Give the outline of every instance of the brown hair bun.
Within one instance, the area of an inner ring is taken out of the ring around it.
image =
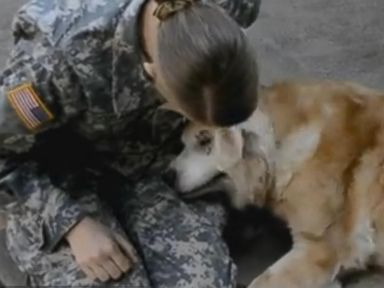
[[[191,6],[196,2],[198,2],[198,0],[155,0],[158,4],[158,6],[155,10],[153,15],[159,19],[161,21],[163,21],[167,19],[179,11],[186,9]]]

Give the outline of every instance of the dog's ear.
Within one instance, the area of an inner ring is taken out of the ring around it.
[[[233,193],[232,198],[234,204],[238,207],[244,206],[244,203],[251,203],[260,207],[264,206],[265,202],[266,202],[268,190],[272,181],[270,168],[265,155],[261,150],[258,135],[251,132],[242,131],[243,144],[242,149],[242,159],[236,165],[235,169],[230,170],[228,174],[234,184],[236,193]]]
[[[247,158],[251,158],[259,155],[260,153],[259,148],[260,150],[259,137],[259,136],[254,133],[248,131],[242,130],[243,145],[242,150],[242,158],[247,159]]]
[[[234,166],[237,162],[241,160],[243,151],[243,147],[244,143],[242,134],[239,128],[226,128],[224,129],[216,129],[214,136],[214,150],[217,158],[217,162],[219,165],[219,170],[226,171]]]

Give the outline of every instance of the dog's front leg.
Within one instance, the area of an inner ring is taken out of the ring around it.
[[[319,288],[334,287],[333,278],[337,264],[337,256],[327,244],[322,241],[303,239],[294,242],[294,246],[291,251],[254,280],[247,288]]]

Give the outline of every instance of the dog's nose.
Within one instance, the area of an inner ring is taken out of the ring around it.
[[[163,175],[163,179],[170,187],[174,187],[176,184],[177,174],[175,170],[173,169],[168,169]]]

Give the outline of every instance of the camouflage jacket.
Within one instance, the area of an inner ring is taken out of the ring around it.
[[[160,171],[170,154],[171,145],[167,144],[183,120],[172,113],[158,110],[159,100],[154,96],[141,64],[141,53],[138,38],[138,16],[144,0],[33,0],[20,9],[14,20],[13,30],[15,45],[6,67],[0,78],[0,148],[2,179],[20,200],[33,197],[43,220],[46,226],[47,249],[52,249],[67,231],[85,215],[63,186],[54,191],[45,191],[36,187],[36,179],[47,179],[46,171],[56,170],[63,175],[70,175],[80,164],[96,157],[99,162],[121,172],[129,179],[135,179],[151,171]],[[215,0],[243,27],[249,26],[258,14],[259,0]],[[56,167],[68,167],[66,174]],[[40,170],[44,162],[48,168]],[[86,153],[88,160],[81,161]]]

